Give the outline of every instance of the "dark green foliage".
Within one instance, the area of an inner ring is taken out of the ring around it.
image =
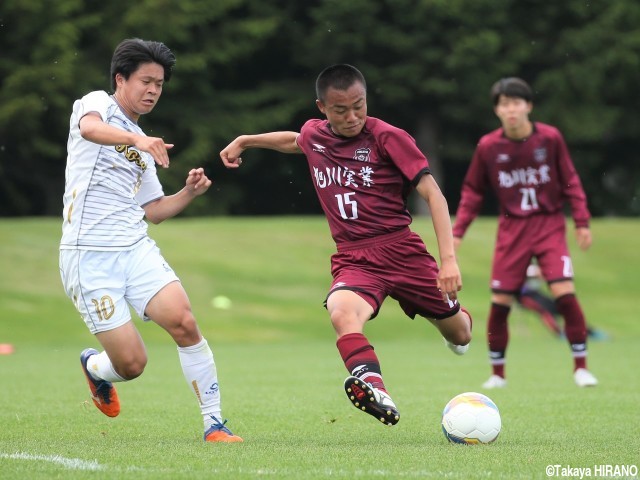
[[[595,215],[637,215],[640,211],[640,168],[637,161],[639,96],[634,93],[640,57],[640,4],[632,0],[611,2],[508,0],[413,0],[353,1],[161,0],[99,2],[95,0],[3,0],[0,13],[0,215],[58,215],[61,208],[69,115],[73,101],[92,89],[109,89],[108,67],[114,46],[125,37],[137,37],[162,41],[175,51],[179,62],[156,110],[140,122],[149,135],[163,136],[177,147],[171,152],[172,168],[161,174],[168,194],[182,187],[187,169],[202,165],[217,184],[185,214],[232,214],[313,213],[318,211],[304,159],[256,151],[249,153],[241,171],[226,172],[217,153],[238,134],[280,129],[297,130],[305,119],[320,115],[314,105],[314,79],[321,69],[333,62],[357,64],[367,78],[369,86],[369,112],[408,130],[427,154],[453,211],[456,207],[461,181],[479,136],[498,126],[487,94],[492,83],[502,76],[520,75],[533,85],[536,95],[533,119],[557,125],[565,134]]]

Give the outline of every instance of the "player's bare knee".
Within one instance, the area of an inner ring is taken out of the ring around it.
[[[141,376],[144,371],[144,367],[134,366],[132,366],[128,368],[122,373],[118,374],[126,380],[132,380],[140,376]]]
[[[332,324],[336,330],[341,329],[355,322],[357,319],[356,315],[344,309],[337,308],[330,311],[330,317]]]
[[[179,345],[191,345],[197,343],[200,337],[200,334],[196,320],[191,311],[192,310],[187,310],[181,316],[168,330],[173,339]]]
[[[455,321],[457,321],[456,326],[452,335],[456,338],[451,341],[457,345],[465,345],[469,344],[472,338],[471,327],[471,319],[469,315],[466,311],[462,310],[457,314],[461,317]]]
[[[471,339],[471,333],[468,329],[460,328],[453,329],[449,328],[450,329],[442,330],[441,328],[441,333],[445,339],[454,344],[462,346],[470,343]]]
[[[470,343],[472,338],[471,332],[467,329],[465,329],[457,332],[456,331],[456,336],[454,341],[452,342],[458,345],[466,345]]]
[[[125,363],[120,365],[116,366],[116,371],[120,376],[126,380],[132,380],[138,377],[143,373],[147,363],[147,359],[146,354],[145,356],[132,359]]]

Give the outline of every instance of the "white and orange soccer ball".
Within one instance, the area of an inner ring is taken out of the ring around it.
[[[466,392],[456,396],[448,402],[443,411],[442,418],[442,429],[445,436],[450,442],[470,445],[491,443],[498,437],[502,426],[501,417],[497,406],[491,399],[482,394],[474,392]]]

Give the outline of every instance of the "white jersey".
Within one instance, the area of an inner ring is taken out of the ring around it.
[[[128,250],[147,235],[147,224],[144,220],[144,211],[141,206],[164,196],[163,189],[158,179],[154,160],[151,155],[127,145],[109,146],[100,145],[86,140],[80,135],[79,122],[86,113],[97,112],[105,123],[120,129],[144,135],[140,127],[123,113],[114,99],[104,91],[95,91],[74,102],[70,123],[66,172],[61,249],[100,250]]]

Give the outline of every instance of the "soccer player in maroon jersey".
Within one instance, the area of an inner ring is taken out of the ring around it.
[[[454,243],[458,247],[464,234],[480,210],[485,192],[490,189],[496,194],[500,208],[500,213],[490,286],[492,291],[490,312],[488,322],[488,341],[492,375],[482,386],[486,388],[506,387],[505,372],[505,354],[509,338],[507,321],[510,309],[526,279],[526,272],[532,258],[536,258],[542,274],[547,281],[558,311],[564,317],[566,337],[570,345],[574,361],[574,380],[579,387],[596,386],[597,380],[586,367],[586,349],[587,331],[584,315],[575,294],[572,265],[566,239],[566,223],[563,211],[565,202],[569,203],[576,228],[575,232],[578,245],[584,250],[588,249],[592,242],[586,196],[561,133],[552,126],[530,120],[533,95],[530,86],[520,78],[499,79],[491,89],[495,112],[503,126],[480,139],[463,183],[461,197],[453,229]]]
[[[395,425],[401,417],[383,382],[380,364],[373,347],[363,333],[365,323],[377,315],[384,299],[389,296],[395,299],[410,318],[420,315],[430,320],[439,330],[451,350],[460,355],[466,352],[471,338],[471,316],[457,303],[458,292],[462,287],[461,274],[456,260],[447,203],[431,173],[426,159],[407,132],[367,115],[366,81],[360,71],[351,65],[339,64],[323,69],[316,81],[317,106],[327,119],[313,119],[306,122],[299,132],[285,131],[239,136],[221,152],[222,162],[229,168],[238,168],[242,162],[240,155],[247,148],[265,148],[287,153],[304,153],[308,161],[311,177],[338,250],[331,258],[332,282],[325,303],[337,336],[337,348],[349,373],[344,386],[348,397],[355,406],[388,425]],[[407,196],[414,187],[429,206],[440,253],[440,269],[418,235],[409,229],[412,218],[407,208]]]

